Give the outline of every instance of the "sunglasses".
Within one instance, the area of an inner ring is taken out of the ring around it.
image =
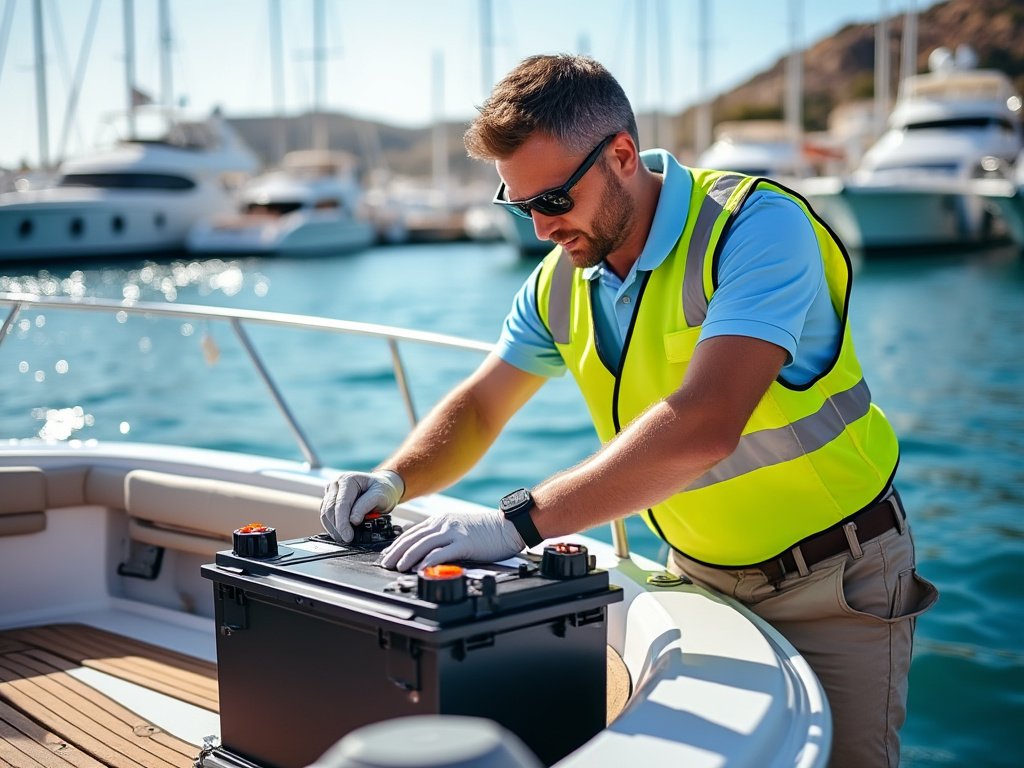
[[[574,201],[569,193],[595,163],[605,148],[617,134],[611,134],[603,139],[587,156],[566,182],[561,185],[524,200],[511,201],[506,198],[507,189],[505,183],[501,181],[492,203],[503,206],[519,217],[531,219],[533,210],[550,217],[566,214],[574,208]]]

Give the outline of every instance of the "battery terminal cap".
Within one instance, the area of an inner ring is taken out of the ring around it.
[[[261,558],[277,557],[278,551],[276,529],[258,522],[252,522],[235,530],[232,537],[234,553],[240,557]]]
[[[541,576],[561,580],[575,578],[587,575],[591,566],[591,559],[585,546],[569,542],[561,542],[545,546],[542,553],[541,568]]]
[[[423,568],[418,572],[417,595],[419,599],[439,604],[459,602],[467,598],[467,578],[464,569],[460,566],[448,564],[440,564]]]

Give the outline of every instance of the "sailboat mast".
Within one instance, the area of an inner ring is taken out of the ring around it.
[[[481,79],[483,98],[485,99],[489,96],[493,83],[493,28],[491,0],[480,0],[480,30],[481,38],[480,42],[481,52]]]
[[[698,66],[699,102],[696,113],[696,119],[694,145],[694,151],[697,156],[709,147],[710,143],[712,130],[711,98],[710,87],[711,76],[710,59],[710,5],[708,0],[700,0],[698,14],[698,27],[699,31],[698,48]]]
[[[902,40],[900,82],[901,88],[906,79],[916,74],[917,68],[916,64],[917,54],[917,18],[914,0],[909,0],[905,16]]]
[[[43,168],[48,168],[50,164],[46,76],[45,71],[45,41],[44,37],[42,0],[34,0],[33,7],[33,27],[34,37],[35,71],[39,164]]]
[[[4,9],[4,14],[2,22],[0,22],[0,80],[2,80],[3,69],[11,31],[13,24],[14,10],[15,4],[14,0],[7,0]]]
[[[655,0],[655,23],[657,38],[658,85],[659,89],[655,112],[655,137],[654,146],[674,151],[675,141],[674,130],[668,114],[667,106],[670,100],[671,90],[670,76],[672,47],[669,42],[669,31],[670,27],[669,12],[665,0]]]
[[[65,156],[71,128],[75,125],[78,105],[98,18],[101,0],[93,0],[77,62],[72,86],[64,113],[64,118],[56,155],[56,162],[60,163]]]
[[[127,102],[128,138],[134,138],[136,134],[136,96],[135,73],[134,14],[133,0],[123,0],[123,30],[125,50],[125,76],[126,80],[125,87]]]
[[[312,144],[316,150],[327,150],[329,141],[325,117],[322,111],[324,91],[324,68],[326,53],[326,26],[324,20],[324,0],[315,0],[314,7],[314,104]]]
[[[285,133],[284,104],[283,54],[282,31],[282,17],[280,0],[270,0],[269,9],[269,21],[271,68],[271,88],[274,114],[273,123],[273,137],[274,145],[273,150],[275,161],[279,161],[287,151],[287,145]]]
[[[634,110],[637,116],[638,126],[638,132],[640,136],[641,146],[656,146],[656,143],[646,144],[653,139],[646,135],[648,132],[642,123],[646,122],[642,116],[643,108],[643,101],[646,95],[646,54],[647,50],[646,29],[647,5],[645,0],[636,0],[635,9],[634,42],[636,87],[634,102]]]
[[[875,29],[875,60],[873,129],[876,137],[881,135],[885,128],[889,112],[890,66],[889,38],[888,27],[888,13],[886,0],[880,0],[880,17]]]
[[[786,78],[785,119],[791,138],[799,143],[803,130],[802,97],[803,64],[802,59],[801,40],[803,4],[801,0],[789,0],[789,22],[790,52],[786,62]]]
[[[161,101],[168,114],[174,107],[172,60],[172,41],[170,15],[169,0],[160,0],[159,5],[160,64],[161,84]]]
[[[433,56],[433,114],[432,171],[434,188],[446,193],[448,189],[448,177],[449,173],[446,128],[444,120],[444,60],[443,51],[435,50]]]

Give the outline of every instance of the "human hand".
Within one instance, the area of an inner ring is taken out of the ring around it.
[[[372,511],[387,513],[392,511],[404,494],[404,483],[398,474],[390,470],[379,470],[371,473],[357,472],[344,472],[327,486],[321,508],[320,519],[325,530],[334,540],[347,543],[352,541],[354,534],[353,526],[361,524],[365,516]]]
[[[498,510],[474,510],[465,512],[446,512],[432,516],[409,528],[384,551],[381,563],[385,568],[402,571],[461,560],[473,560],[491,562],[503,560],[523,550],[526,545],[513,524]]]

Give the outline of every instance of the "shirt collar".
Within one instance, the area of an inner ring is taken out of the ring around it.
[[[667,150],[651,149],[641,153],[640,159],[650,171],[664,175],[655,213],[645,246],[626,279],[627,283],[637,271],[652,271],[661,265],[676,244],[686,224],[689,201],[692,189],[692,176]],[[600,264],[583,269],[582,276],[590,281],[607,270],[603,260]]]

